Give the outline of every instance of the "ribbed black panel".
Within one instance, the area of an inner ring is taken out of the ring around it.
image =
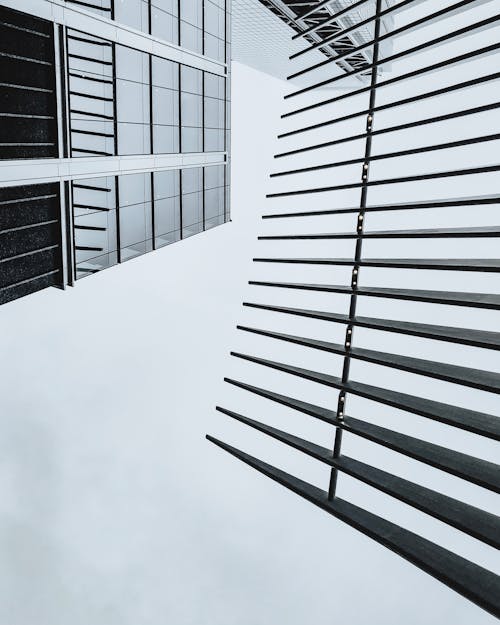
[[[0,303],[4,303],[50,286],[62,284],[62,250],[59,187],[57,183],[0,188]]]
[[[492,512],[489,496],[500,493],[499,453],[500,419],[496,397],[500,392],[500,323],[498,185],[500,136],[498,91],[500,50],[498,5],[492,0],[449,0],[439,7],[417,0],[336,2],[332,0],[293,4],[300,19],[295,38],[305,41],[304,48],[292,56],[311,60],[291,69],[289,79],[302,78],[285,97],[294,106],[282,115],[285,127],[277,137],[286,144],[275,157],[289,161],[271,176],[272,210],[263,215],[268,230],[259,237],[250,300],[244,303],[245,322],[237,327],[247,348],[231,352],[236,367],[246,372],[248,379],[225,378],[232,388],[231,402],[241,397],[241,408],[217,407],[218,412],[294,450],[294,476],[209,436],[210,441],[253,468],[394,551],[497,617],[500,613],[500,577],[457,554],[464,549],[459,535],[454,554],[437,544],[451,527],[498,550],[500,518]],[[363,495],[377,490],[377,502],[392,498],[390,510],[402,503],[442,523],[433,542],[369,511],[374,499]],[[330,466],[330,479],[325,491],[299,479],[303,455]],[[264,417],[283,422],[290,412],[290,424],[301,414],[311,433],[299,436],[260,420]],[[332,429],[331,447],[314,442],[316,419]],[[353,65],[348,59],[363,53],[365,65]],[[344,499],[338,497],[337,482],[342,480]],[[467,500],[472,488],[480,504]],[[338,45],[350,37],[351,47]]]
[[[54,45],[52,23],[0,6],[0,50],[2,70],[0,104],[0,159],[58,157],[56,109]]]

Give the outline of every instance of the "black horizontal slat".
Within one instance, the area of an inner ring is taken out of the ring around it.
[[[62,279],[60,270],[54,270],[45,275],[40,275],[32,279],[28,279],[21,283],[17,283],[11,286],[3,288],[0,288],[0,304],[6,303],[52,286],[60,285]]]
[[[413,301],[418,301],[441,304],[492,309],[500,310],[500,295],[480,293],[436,291],[409,289],[404,289],[369,287],[357,287],[356,291],[357,295]],[[285,288],[344,294],[351,295],[353,291],[351,287],[340,285],[285,283],[258,281],[249,281],[250,285],[278,288]]]
[[[233,352],[234,356],[295,375],[349,393],[408,412],[480,435],[500,441],[500,418],[487,414],[463,408],[354,381],[343,384],[340,378],[334,377],[272,361]],[[226,381],[268,398],[325,421],[330,422],[337,417],[333,412],[317,406],[307,405],[308,409],[304,410],[298,405],[296,399],[283,396],[278,400],[268,391],[230,380]]]
[[[500,195],[490,195],[488,196],[475,196],[416,202],[393,203],[389,204],[369,205],[362,210],[365,212],[371,212],[405,210],[415,210],[431,208],[456,207],[461,206],[475,206],[500,204]],[[336,214],[359,213],[360,209],[358,205],[355,207],[349,207],[320,210],[270,214],[263,215],[262,219],[271,219],[303,217],[333,215]]]
[[[500,237],[500,226],[483,226],[481,227],[441,228],[425,229],[372,231],[354,232],[324,233],[300,234],[280,235],[267,235],[258,237],[259,240],[303,240],[358,239],[356,238],[373,239],[408,238],[451,238]]]
[[[448,18],[483,3],[483,0],[462,0],[452,5],[444,8],[432,14],[426,15],[418,20],[407,23],[396,29],[391,29],[387,32],[379,36],[377,40],[370,37],[362,42],[362,44],[355,47],[353,51],[349,52],[343,52],[331,59],[327,59],[304,69],[287,76],[287,80],[297,77],[324,65],[341,60],[354,52],[358,53],[374,45],[376,40],[380,44],[386,40],[393,39],[398,36],[412,32],[423,26],[427,27],[439,21],[444,18]],[[401,6],[405,9],[409,6],[406,2],[396,8],[399,10]],[[330,17],[325,23],[331,22],[333,18]],[[314,25],[313,29],[318,28],[320,25]]]
[[[500,616],[500,577],[481,567],[399,526],[345,501],[337,498],[330,501],[326,492],[228,445],[208,435],[207,439],[255,469],[368,536],[403,557],[496,616]]]
[[[403,82],[422,75],[430,75],[437,71],[444,69],[449,69],[470,61],[495,54],[500,48],[500,43],[495,43],[490,45],[461,54],[411,71],[377,83],[377,89],[383,89],[384,87]],[[280,116],[284,118],[318,108],[362,94],[370,91],[372,87],[368,85],[352,91],[296,109]],[[291,97],[288,95],[284,95],[285,99]]]
[[[434,50],[440,46],[445,45],[457,39],[495,27],[500,19],[500,16],[496,15],[474,23],[468,23],[465,27],[445,33],[436,38],[422,42],[415,46],[404,49],[379,59],[375,63],[371,63],[364,67],[357,68],[336,76],[327,78],[323,80],[294,91],[284,97],[293,97],[327,85],[331,85],[347,78],[357,76],[368,69],[384,67],[387,64],[399,61],[405,57],[415,55],[423,51],[427,51]],[[482,3],[484,4],[484,0],[463,0],[465,1],[458,3],[459,10],[451,11],[450,15],[463,11],[467,5]],[[438,20],[427,15],[428,19],[422,18],[421,23],[425,22],[427,26]],[[411,32],[412,28],[407,24],[407,32]],[[319,66],[318,65],[310,67],[309,70]],[[394,35],[394,31],[387,36]],[[301,73],[305,73],[304,69]]]
[[[35,278],[41,274],[45,274],[53,270],[61,269],[61,251],[59,245],[9,260],[4,261],[0,263],[0,288],[13,285],[26,280]]]
[[[421,182],[427,180],[434,180],[489,173],[495,173],[500,171],[500,164],[475,167],[469,167],[464,169],[441,171],[430,171],[419,174],[399,177],[395,178],[389,178],[348,183],[325,187],[315,187],[267,194],[266,198],[286,197],[321,193],[365,187],[380,186],[413,182]]]
[[[377,443],[439,469],[498,493],[500,493],[500,466],[490,462],[437,445],[424,441],[346,416],[342,422],[342,428]],[[334,388],[349,390],[352,383],[342,384],[341,379],[333,376],[281,363],[234,352],[230,352],[233,356],[311,381]]]
[[[476,271],[496,272],[500,271],[500,259],[425,259],[394,259],[390,258],[376,259],[364,259],[357,260],[350,258],[254,258],[254,262],[302,264],[349,266],[353,265],[371,267],[404,268],[441,270]]]
[[[51,246],[51,245],[60,243],[61,233],[59,224],[50,223],[37,226],[37,227],[0,233],[0,259],[6,259],[11,257]]]
[[[449,326],[444,326],[375,318],[359,317],[351,318],[347,315],[322,311],[292,308],[243,302],[244,306],[270,311],[300,316],[314,319],[330,321],[355,326],[403,334],[490,349],[500,350],[500,332],[494,332]]]
[[[454,365],[396,354],[355,347],[347,349],[344,345],[330,342],[238,325],[237,328],[243,331],[287,342],[344,356],[348,355],[352,358],[396,369],[490,392],[500,394],[500,374],[493,372]]]
[[[458,452],[443,446],[437,445],[369,423],[350,417],[346,417],[341,427],[345,430],[419,461],[472,482],[500,494],[500,466],[493,463]]]
[[[218,411],[283,443],[349,475],[462,531],[496,548],[500,548],[500,517],[427,488],[349,457],[343,455],[335,459],[331,450],[301,438],[224,408],[217,407]]]
[[[394,126],[390,126],[372,131],[343,137],[325,142],[306,146],[283,152],[274,155],[274,158],[280,158],[338,145],[371,137],[433,124],[438,123],[491,111],[500,108],[500,102],[494,102],[492,103],[461,110],[451,113],[415,120]]]
[[[272,178],[298,174],[359,164],[375,162],[381,160],[399,158],[444,150],[448,150],[475,145],[498,141],[500,138],[500,133],[471,137],[455,141],[447,141],[443,143],[427,145],[385,153],[378,154],[374,154],[369,157],[365,156],[352,159],[342,160],[290,170],[275,172],[269,175]]]
[[[454,84],[435,90],[415,95],[411,97],[376,106],[374,108],[357,111],[341,116],[335,117],[307,126],[300,128],[294,129],[278,135],[278,139],[329,126],[377,112],[407,106],[415,106],[417,102],[436,99],[440,96],[467,90],[493,81],[497,81],[500,77],[500,72],[496,72],[488,75],[478,77],[470,80]]]

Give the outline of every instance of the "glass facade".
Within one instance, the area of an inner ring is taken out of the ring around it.
[[[79,0],[65,0],[69,4],[76,4],[122,24],[152,35],[160,39],[224,63],[229,57],[227,34],[229,30],[227,19],[229,11],[229,0],[86,0],[84,4]]]
[[[21,11],[2,8],[0,48],[9,90],[0,113],[9,118],[0,135],[0,156],[3,160],[37,158],[64,159],[63,164],[50,161],[41,175],[34,170],[42,164],[26,164],[23,181],[43,178],[58,185],[58,208],[64,217],[58,227],[61,235],[62,280],[65,284],[229,221],[229,66],[224,66],[229,49],[226,0],[66,0],[68,10],[54,15],[54,22],[39,19]],[[94,27],[87,27],[82,14],[89,11],[104,19],[90,19]],[[131,27],[161,41],[154,41],[131,31]]]
[[[67,60],[70,107],[71,153],[72,157],[178,153],[221,152],[226,150],[226,132],[229,119],[229,91],[226,77],[208,72],[72,30],[67,31]]]
[[[71,185],[71,198],[73,206],[76,278],[80,278],[219,225],[228,220],[228,205],[226,200],[227,176],[225,165],[209,166],[146,172],[73,181]]]

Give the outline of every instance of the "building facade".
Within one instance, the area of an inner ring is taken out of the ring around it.
[[[228,0],[185,0],[166,2],[155,0],[97,0],[88,2],[68,0],[32,0],[21,3],[9,0],[0,2],[0,50],[3,72],[0,103],[0,298],[1,304],[46,287],[72,285],[78,279],[229,221],[230,85],[230,13]]]

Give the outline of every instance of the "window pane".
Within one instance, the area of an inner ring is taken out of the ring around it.
[[[198,168],[182,169],[182,237],[186,238],[203,230],[203,168]]]

